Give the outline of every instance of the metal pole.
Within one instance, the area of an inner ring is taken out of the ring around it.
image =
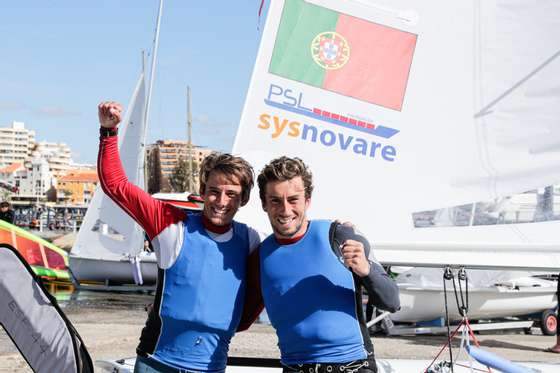
[[[160,0],[156,25],[151,65],[149,84],[146,95],[146,99],[144,111],[144,133],[142,134],[141,145],[141,151],[143,152],[143,156],[141,162],[145,164],[147,130],[149,123],[150,106],[155,75],[156,69],[156,64],[159,41],[159,34],[163,5],[163,0]],[[144,171],[144,165],[138,165],[137,172],[141,172],[140,170]],[[144,189],[146,189],[146,175],[144,172]],[[143,56],[143,65],[142,63],[143,70],[142,72],[145,76],[144,65],[144,54]]]
[[[190,86],[187,86],[187,118],[188,140],[188,149],[187,147],[188,154],[189,166],[187,190],[190,194],[194,191],[193,168],[192,140],[192,126],[191,103],[191,95]]]
[[[155,75],[155,69],[156,65],[157,55],[159,40],[159,32],[160,28],[161,18],[163,7],[163,0],[160,0],[156,25],[154,44],[154,48],[153,48],[151,65],[149,85],[147,95],[146,102],[145,115],[145,119],[146,123],[149,123],[149,118],[151,98]],[[145,135],[144,138],[145,141]]]

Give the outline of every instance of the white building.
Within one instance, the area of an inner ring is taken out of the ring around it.
[[[54,177],[59,178],[67,173],[72,169],[71,150],[65,143],[56,143],[44,141],[40,141],[35,144],[31,154],[32,158],[41,158],[46,160]]]
[[[17,195],[20,198],[30,198],[34,199],[39,198],[45,198],[48,190],[52,187],[56,187],[57,181],[50,169],[48,162],[43,158],[37,157],[26,163],[26,168],[23,170],[18,170],[13,176],[13,184],[19,188]]]
[[[35,131],[25,129],[24,123],[15,121],[8,127],[0,127],[0,168],[5,167],[14,163],[23,163],[30,156],[35,140]]]

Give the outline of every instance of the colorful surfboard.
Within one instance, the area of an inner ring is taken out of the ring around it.
[[[39,237],[32,234],[16,226],[0,220],[0,243],[5,243],[14,247],[24,258],[38,276],[45,278],[56,280],[69,280],[67,253],[63,250]]]

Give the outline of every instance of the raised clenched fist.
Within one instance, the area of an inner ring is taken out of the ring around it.
[[[98,114],[101,127],[109,128],[113,128],[117,126],[121,122],[122,118],[122,107],[119,103],[111,101],[106,101],[108,102],[103,102],[98,105]]]

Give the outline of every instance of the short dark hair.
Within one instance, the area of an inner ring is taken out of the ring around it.
[[[0,201],[0,208],[7,207],[9,208],[10,207],[10,203],[6,201],[2,201],[1,203]]]
[[[304,162],[299,158],[296,157],[292,158],[283,156],[273,160],[263,168],[258,176],[257,181],[259,189],[259,195],[262,203],[265,204],[265,195],[267,183],[275,181],[287,181],[299,176],[301,177],[304,184],[305,192],[305,196],[307,199],[311,198],[314,186],[313,187],[312,173]]]
[[[243,158],[226,153],[213,152],[204,158],[200,166],[199,177],[200,175],[199,192],[202,196],[205,191],[206,185],[211,173],[215,171],[224,174],[228,178],[234,177],[237,178],[242,188],[241,205],[245,205],[249,200],[250,196],[250,192],[254,184],[254,174],[252,166]]]

